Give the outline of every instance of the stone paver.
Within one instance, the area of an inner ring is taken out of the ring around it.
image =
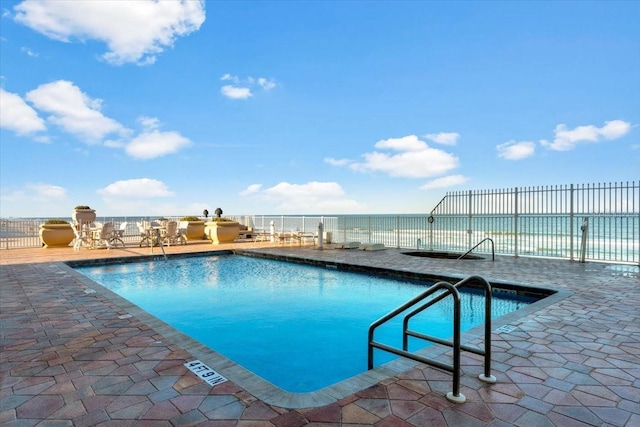
[[[421,364],[382,382],[321,407],[291,409],[266,403],[232,382],[211,388],[182,366],[193,355],[136,316],[126,317],[127,311],[99,291],[93,292],[57,262],[69,260],[149,255],[149,249],[128,248],[119,250],[27,249],[0,250],[0,425],[97,425],[176,426],[186,425],[237,426],[445,426],[470,425],[573,426],[640,426],[640,277],[638,265],[622,267],[596,263],[583,264],[562,260],[499,257],[496,261],[455,261],[409,257],[394,249],[375,252],[245,244],[222,247],[357,266],[380,272],[384,268],[461,278],[476,274],[494,283],[512,283],[561,290],[564,297],[519,315],[499,319],[494,326],[492,368],[498,382],[492,386],[476,380],[482,369],[482,359],[464,353],[462,387],[467,403],[453,404],[443,396],[451,387],[451,374]],[[211,245],[189,245],[167,248],[168,253],[210,251]],[[495,331],[501,320],[514,328],[510,333]],[[482,346],[483,339],[476,336],[470,345]]]

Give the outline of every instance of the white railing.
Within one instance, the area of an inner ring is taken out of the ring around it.
[[[390,247],[465,252],[487,237],[492,239],[496,254],[516,256],[534,256],[625,263],[640,265],[640,183],[578,185],[456,192],[448,193],[429,214],[419,215],[272,216],[264,215],[238,215],[230,217],[256,230],[267,232],[317,232],[320,222],[329,239],[334,242],[355,241],[363,243],[381,243]],[[37,232],[44,219],[1,219],[0,224],[0,249],[42,246]],[[111,221],[118,225],[126,220],[125,242],[129,244],[137,243],[140,239],[135,222],[157,218],[141,217],[98,217],[97,221],[104,222]],[[490,253],[493,248],[482,243],[473,253]],[[179,216],[166,218],[179,220]]]

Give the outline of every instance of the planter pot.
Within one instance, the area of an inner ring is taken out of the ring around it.
[[[186,236],[187,240],[202,240],[202,238],[205,233],[205,221],[188,221],[186,232]]]
[[[206,222],[205,233],[212,242],[212,244],[229,243],[234,241],[238,237],[240,230],[240,224],[237,222]]]
[[[42,242],[44,243],[45,247],[63,247],[68,246],[73,240],[75,236],[74,232],[70,224],[41,224],[39,234]]]
[[[86,224],[94,222],[96,218],[96,214],[94,209],[79,209],[73,211],[72,216],[73,220],[77,223],[84,223]]]

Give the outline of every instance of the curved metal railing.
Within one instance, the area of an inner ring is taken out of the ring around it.
[[[490,241],[491,245],[492,261],[495,261],[495,245],[493,239],[492,239],[488,237],[482,240],[466,252],[456,259],[461,259],[465,257],[465,256],[469,254],[476,248],[486,241]]]
[[[486,280],[479,276],[471,276],[454,284],[443,281],[436,283],[424,292],[371,324],[368,333],[368,369],[373,369],[373,362],[374,348],[382,350],[445,370],[452,372],[453,376],[453,390],[447,394],[447,399],[456,403],[463,403],[466,399],[464,395],[460,393],[460,354],[462,350],[485,356],[484,373],[479,376],[480,380],[489,383],[495,383],[496,379],[490,372],[491,366],[491,301],[492,295],[491,286]],[[459,288],[469,285],[474,283],[482,285],[485,292],[485,346],[484,350],[460,344],[460,328],[461,321]],[[453,309],[453,341],[444,340],[440,338],[409,330],[408,326],[411,318],[448,296],[452,296],[454,300]],[[375,331],[377,327],[423,301],[439,290],[444,291],[407,314],[403,320],[403,348],[399,349],[374,340]],[[453,361],[451,365],[413,353],[408,351],[408,340],[409,336],[452,347],[453,351]]]

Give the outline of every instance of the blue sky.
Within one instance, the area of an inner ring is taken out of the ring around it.
[[[101,216],[138,215],[194,215],[220,207],[228,214],[365,214],[428,213],[448,191],[627,181],[640,179],[640,5],[639,1],[567,2],[308,1],[3,1],[0,34],[0,216],[70,216],[74,205],[90,205]]]

